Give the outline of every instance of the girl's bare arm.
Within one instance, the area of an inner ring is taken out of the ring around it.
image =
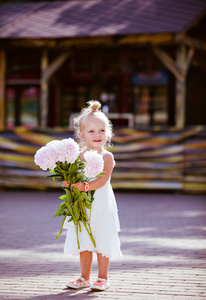
[[[104,170],[103,168],[104,173],[100,174],[103,175],[99,177],[89,183],[89,190],[95,190],[100,188],[105,185],[111,175],[113,169],[114,163],[113,157],[111,153],[107,153],[103,156],[104,162]],[[85,185],[84,187],[84,183],[81,182],[77,182],[79,183],[75,183],[71,185],[76,188],[80,191],[84,191]]]

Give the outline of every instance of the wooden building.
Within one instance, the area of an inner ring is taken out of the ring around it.
[[[42,186],[38,178],[42,175],[33,164],[32,157],[36,150],[49,139],[72,135],[72,121],[74,116],[89,99],[98,99],[102,102],[103,110],[108,113],[114,125],[115,132],[113,151],[118,164],[113,176],[113,187],[118,188],[142,188],[173,189],[183,191],[206,192],[206,14],[206,0],[162,0],[144,1],[126,0],[122,1],[73,0],[67,1],[0,4],[0,151],[0,173],[0,186]],[[30,184],[26,179],[31,177]]]

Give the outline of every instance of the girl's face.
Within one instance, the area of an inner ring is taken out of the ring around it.
[[[106,143],[107,138],[106,131],[106,126],[104,121],[100,119],[93,117],[86,119],[85,121],[83,130],[80,133],[80,138],[85,142],[87,146],[87,150],[96,150],[99,152],[101,152],[103,147]]]

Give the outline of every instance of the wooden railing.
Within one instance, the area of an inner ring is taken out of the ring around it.
[[[177,131],[171,130],[166,132],[154,131],[141,131],[129,128],[114,131],[113,146],[110,150],[113,152],[116,163],[112,176],[112,184],[114,189],[151,190],[175,190],[180,192],[195,193],[206,193],[206,127],[198,127],[188,128],[182,131]],[[0,132],[0,187],[4,188],[29,188],[42,189],[59,187],[53,184],[51,180],[43,178],[48,174],[33,163],[33,158],[36,151],[48,142],[54,139],[61,139],[70,137],[74,137],[72,132],[64,131],[53,132],[27,131],[18,127],[15,131],[4,131]]]

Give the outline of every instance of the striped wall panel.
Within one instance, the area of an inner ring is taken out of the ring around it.
[[[166,190],[172,190],[183,191],[189,193],[206,193],[206,127],[199,127],[188,128],[183,131],[169,131],[165,132],[155,131],[140,131],[132,129],[127,129],[115,130],[113,140],[113,146],[110,150],[113,152],[116,163],[112,177],[112,184],[114,189],[123,189]],[[48,142],[54,139],[61,139],[70,137],[74,137],[72,132],[65,131],[61,130],[52,132],[29,131],[19,128],[14,131],[4,131],[0,132],[0,187],[31,188],[40,189],[55,188],[59,185],[53,185],[52,180],[43,178],[49,173],[44,171],[34,164],[33,158],[36,151]]]
[[[112,178],[113,187],[116,188],[145,189],[159,189],[163,190],[167,189],[171,190],[182,190],[182,180],[184,157],[184,148],[180,141],[181,141],[181,133],[174,133],[170,132],[165,133],[155,132],[141,132],[126,129],[126,130],[117,131],[113,141],[113,150],[117,163]]]
[[[184,144],[185,158],[184,167],[184,172],[183,176],[184,180],[183,190],[189,192],[206,193],[206,134],[205,130],[198,130],[195,134],[190,136],[190,137],[185,139]]]

